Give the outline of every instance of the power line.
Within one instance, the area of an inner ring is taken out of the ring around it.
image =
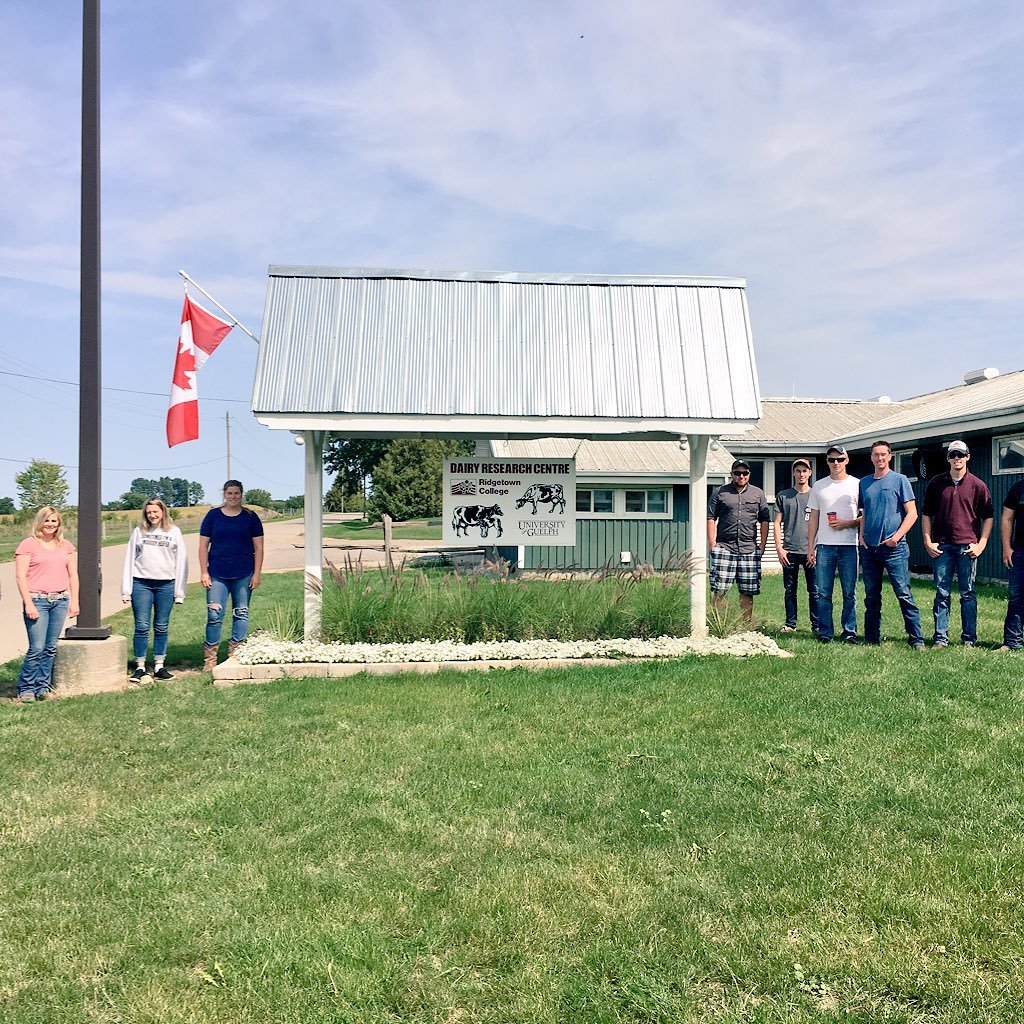
[[[79,387],[80,383],[41,376],[0,370],[0,374],[68,386]],[[102,390],[137,395],[165,398],[169,397],[167,392],[153,392],[143,391],[133,388],[120,388],[103,385]],[[250,400],[242,399],[219,398],[203,396],[203,401],[212,401],[242,404],[248,404]]]

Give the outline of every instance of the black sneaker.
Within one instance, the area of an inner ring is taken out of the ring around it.
[[[131,674],[129,680],[131,684],[140,685],[147,675],[146,669],[143,667],[137,667]]]
[[[167,670],[163,665],[160,668],[154,671],[153,678],[159,680],[170,680],[174,678],[173,674]]]

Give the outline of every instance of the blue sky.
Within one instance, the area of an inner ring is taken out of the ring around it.
[[[104,500],[116,499],[133,477],[184,476],[217,493],[225,475],[225,411],[232,414],[233,473],[279,497],[302,492],[302,455],[288,434],[261,428],[247,411],[257,346],[235,330],[200,373],[202,439],[167,450],[164,423],[181,303],[179,268],[184,268],[258,335],[269,263],[530,271],[745,276],[763,396],[902,397],[954,385],[973,367],[1020,369],[1024,294],[1024,71],[1024,8],[1012,3],[705,2],[701,0],[511,0],[507,4],[406,0],[216,0],[195,18],[178,6],[103,0],[103,178]],[[77,495],[77,388],[36,379],[78,380],[80,9],[58,0],[7,0],[0,78],[0,304],[6,329],[0,348],[0,495],[15,495],[14,475],[33,456],[63,463]]]

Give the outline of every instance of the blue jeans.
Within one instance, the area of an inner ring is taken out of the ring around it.
[[[1004,625],[1004,645],[1017,651],[1024,646],[1024,632],[1022,632],[1022,621],[1024,621],[1024,551],[1013,551],[1012,556],[1012,564],[1008,571],[1009,581],[1008,607]]]
[[[207,646],[215,646],[220,643],[224,616],[229,595],[232,603],[232,617],[231,642],[238,643],[245,639],[248,629],[249,600],[251,596],[251,576],[228,579],[212,578],[210,587],[207,593],[207,621],[205,641]]]
[[[140,659],[146,656],[150,626],[152,619],[154,658],[163,660],[167,652],[169,621],[174,602],[175,580],[144,579],[135,577],[133,581],[131,600],[135,623],[133,642],[135,659]]]
[[[902,539],[894,548],[883,545],[862,548],[862,565],[865,593],[865,641],[874,644],[880,643],[883,571],[887,573],[894,593],[900,606],[909,643],[913,646],[922,646],[924,642],[919,613],[910,589],[909,559],[909,545]]]
[[[977,597],[975,587],[977,560],[967,554],[968,545],[945,543],[939,545],[941,554],[932,560],[933,576],[936,590],[933,604],[934,626],[934,642],[939,644],[948,643],[948,635],[953,577],[956,576],[960,597],[961,623],[961,641],[974,644],[977,638]]]
[[[817,592],[815,582],[815,570],[807,566],[807,556],[803,554],[786,553],[791,565],[783,565],[784,594],[786,625],[790,627],[796,627],[798,606],[797,597],[798,581],[802,569],[805,579],[808,596],[809,612],[809,619],[812,630],[817,632],[818,626]]]
[[[843,599],[841,621],[843,638],[851,638],[857,636],[856,605],[857,563],[857,545],[838,545],[818,544],[816,551],[815,582],[819,623],[819,636],[823,639],[834,638],[833,595],[835,579],[838,572]]]
[[[17,682],[18,694],[40,696],[46,694],[50,687],[57,642],[66,620],[70,598],[66,596],[51,601],[45,597],[33,597],[33,602],[39,618],[30,619],[27,615],[23,615],[28,635],[29,647],[23,662]]]

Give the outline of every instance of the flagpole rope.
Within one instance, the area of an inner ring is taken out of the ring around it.
[[[232,326],[237,326],[255,342],[259,344],[260,340],[250,331],[229,311],[183,270],[179,270],[179,275],[183,278],[186,283],[186,293],[189,282],[190,283],[231,319]]]

